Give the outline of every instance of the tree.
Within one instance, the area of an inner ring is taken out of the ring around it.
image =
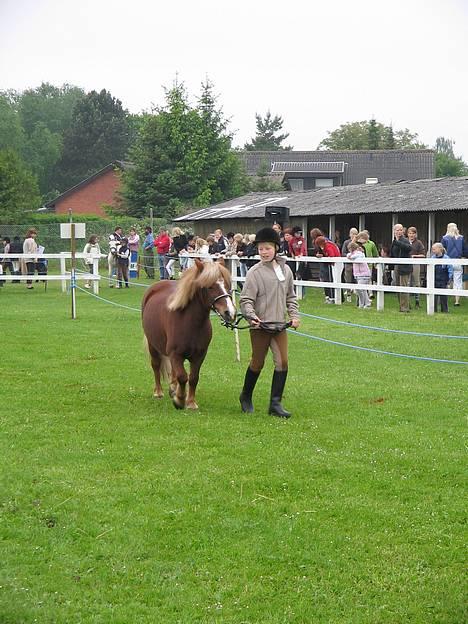
[[[178,213],[184,205],[206,206],[210,203],[229,198],[243,191],[243,180],[240,162],[231,150],[231,136],[226,132],[227,123],[220,109],[216,108],[216,99],[213,95],[211,83],[207,82],[203,86],[197,107],[191,107],[183,84],[176,84],[166,92],[166,104],[145,117],[135,144],[129,152],[133,166],[123,173],[122,208],[128,214],[138,217],[144,216],[151,206],[157,216],[169,218]]]
[[[41,205],[39,191],[35,177],[27,170],[17,153],[11,149],[0,150],[0,218],[1,222],[5,223],[17,218],[22,219],[25,211],[34,211]]]
[[[263,119],[259,114],[255,114],[256,120],[256,135],[251,142],[244,145],[244,149],[250,151],[268,151],[291,150],[293,146],[283,146],[280,144],[288,138],[290,133],[275,135],[283,129],[283,120],[281,116],[276,115],[272,118],[271,112],[268,111]]]
[[[270,176],[270,163],[265,159],[263,159],[260,164],[255,176],[251,177],[249,180],[249,190],[257,192],[280,191],[285,190],[280,180]]]
[[[468,171],[468,165],[460,158],[455,156],[454,151],[454,141],[443,137],[437,137],[435,147],[436,155],[435,159],[436,165],[436,177],[441,177],[452,176],[457,177],[467,175]]]
[[[385,134],[378,128],[376,120],[373,117],[368,124],[367,133],[368,145],[370,150],[375,150],[379,148],[381,141],[381,135]]]
[[[0,149],[10,149],[14,151],[18,154],[22,154],[25,140],[24,132],[21,125],[21,121],[10,96],[5,93],[0,93]]]
[[[62,158],[57,166],[59,184],[62,191],[74,185],[115,160],[124,159],[128,148],[130,132],[127,111],[123,109],[122,103],[105,90],[98,92],[92,91],[83,98],[77,101],[73,110],[70,128],[65,132]]]
[[[427,146],[419,142],[418,135],[406,129],[394,132],[392,126],[386,126],[375,120],[375,119],[361,121],[343,124],[337,129],[328,133],[328,137],[322,140],[317,149],[336,150],[362,150],[385,149],[426,149]]]

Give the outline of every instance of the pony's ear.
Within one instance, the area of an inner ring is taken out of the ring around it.
[[[225,257],[221,256],[217,259],[217,261],[220,265],[225,266],[225,263],[224,258]]]
[[[203,270],[204,264],[200,259],[196,258],[195,259],[195,266],[196,266],[199,273]]]

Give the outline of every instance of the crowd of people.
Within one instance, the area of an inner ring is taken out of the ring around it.
[[[37,230],[34,228],[29,228],[22,242],[19,236],[3,238],[3,253],[8,254],[13,254],[8,257],[3,259],[0,263],[0,274],[10,274],[18,277],[22,275],[28,275],[26,286],[28,290],[33,290],[33,277],[37,271],[38,277],[47,274],[47,263],[46,259],[40,257],[44,251],[44,247],[39,244],[37,240]],[[14,254],[34,254],[38,256],[24,259],[19,257],[15,257]],[[0,280],[0,287],[4,285],[4,281]],[[19,280],[13,280],[13,283],[19,283]]]
[[[346,257],[354,262],[345,264],[341,280],[349,286],[341,292],[343,301],[352,302],[354,294],[359,308],[368,309],[372,304],[372,292],[365,289],[354,289],[352,284],[369,285],[377,281],[376,264],[365,262],[366,258],[384,257],[389,258],[423,258],[427,257],[459,259],[468,256],[468,245],[454,222],[448,224],[446,233],[439,242],[435,243],[428,254],[414,226],[406,227],[397,223],[393,229],[393,240],[389,247],[377,246],[367,230],[350,229],[348,237],[342,243],[339,231],[332,240],[318,228],[311,228],[308,241],[300,226],[284,228],[276,222],[272,227],[279,237],[278,257],[283,257],[295,280],[311,280],[311,265],[306,262],[297,262],[303,256],[330,257]],[[148,225],[141,237],[133,226],[126,236],[118,225],[109,236],[109,286],[120,288],[129,286],[129,268],[133,265],[136,275],[142,268],[149,279],[155,279],[155,264],[158,269],[160,280],[172,280],[193,265],[195,255],[209,259],[220,256],[236,260],[238,276],[245,278],[249,269],[259,262],[256,235],[229,232],[225,235],[220,227],[205,238],[184,232],[177,226],[170,231],[161,226],[156,234]],[[27,289],[33,289],[32,278],[36,270],[39,275],[47,272],[46,260],[41,260],[40,255],[44,250],[37,242],[37,229],[29,228],[22,242],[18,236],[3,239],[3,252],[11,254],[37,254],[36,258],[23,260],[13,257],[4,260],[0,265],[0,272],[28,276]],[[421,287],[422,276],[420,264],[389,263],[384,265],[383,283],[387,285]],[[435,269],[435,284],[437,288],[447,288],[451,285],[458,290],[463,288],[463,265],[439,265]],[[84,269],[91,275],[94,269],[93,256],[101,256],[101,250],[98,235],[91,235],[82,251],[90,255],[84,259]],[[400,312],[410,312],[412,299],[416,310],[420,305],[420,295],[398,292]],[[322,262],[319,266],[319,280],[325,282],[333,282],[332,263]],[[436,308],[440,307],[442,312],[448,312],[447,295],[436,296]],[[335,291],[329,287],[324,287],[325,303],[334,303]],[[460,306],[460,297],[455,295],[454,306]],[[90,289],[90,281],[86,280],[85,287]]]

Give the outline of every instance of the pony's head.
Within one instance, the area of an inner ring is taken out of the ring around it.
[[[202,262],[197,258],[193,267],[186,271],[178,283],[176,291],[169,301],[168,306],[170,310],[182,310],[199,294],[206,305],[218,313],[225,321],[234,322],[236,318],[236,310],[230,294],[231,282],[229,271],[224,267],[224,262]]]

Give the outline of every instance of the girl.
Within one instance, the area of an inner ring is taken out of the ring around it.
[[[435,288],[441,288],[446,289],[450,280],[453,279],[454,273],[454,267],[451,265],[435,265]],[[431,250],[432,252],[431,258],[445,258],[450,259],[450,256],[445,251],[445,249],[441,243],[434,243]],[[448,295],[435,295],[435,299],[434,303],[435,311],[437,311],[439,300],[440,304],[441,312],[448,313]]]
[[[244,385],[239,398],[243,412],[253,412],[252,394],[263,366],[268,349],[272,351],[275,369],[273,375],[269,410],[269,414],[288,419],[292,415],[282,407],[281,402],[288,371],[288,352],[285,319],[286,315],[290,317],[292,327],[298,328],[300,323],[299,314],[292,273],[284,258],[277,256],[280,245],[279,234],[271,228],[267,227],[258,231],[255,238],[261,260],[248,271],[240,299],[240,305],[242,313],[251,326],[250,333],[252,356],[245,375]]]
[[[124,280],[126,289],[129,287],[128,280],[130,250],[128,246],[128,239],[125,237],[123,237],[120,245],[117,252],[117,263],[118,279],[117,288],[122,288],[122,279]]]
[[[441,238],[441,243],[445,249],[447,254],[451,258],[462,258],[466,253],[464,237],[460,234],[456,224],[450,222],[447,226],[447,233]],[[463,265],[453,265],[453,288],[457,290],[463,290]],[[455,306],[460,306],[459,296],[455,296]]]
[[[348,249],[347,258],[353,261],[352,267],[353,271],[353,275],[357,283],[358,284],[369,285],[371,281],[371,270],[369,266],[365,261],[366,257],[362,248],[357,242],[350,242],[348,245]],[[371,308],[371,302],[367,290],[359,289],[357,291],[359,309],[360,308]]]
[[[91,235],[89,239],[83,250],[83,253],[90,254],[99,257],[101,252],[100,247],[98,241],[98,237],[95,235]],[[88,273],[93,274],[94,262],[93,258],[87,257],[89,258],[85,258],[85,268]],[[85,288],[90,288],[90,281],[88,280],[84,283]]]

